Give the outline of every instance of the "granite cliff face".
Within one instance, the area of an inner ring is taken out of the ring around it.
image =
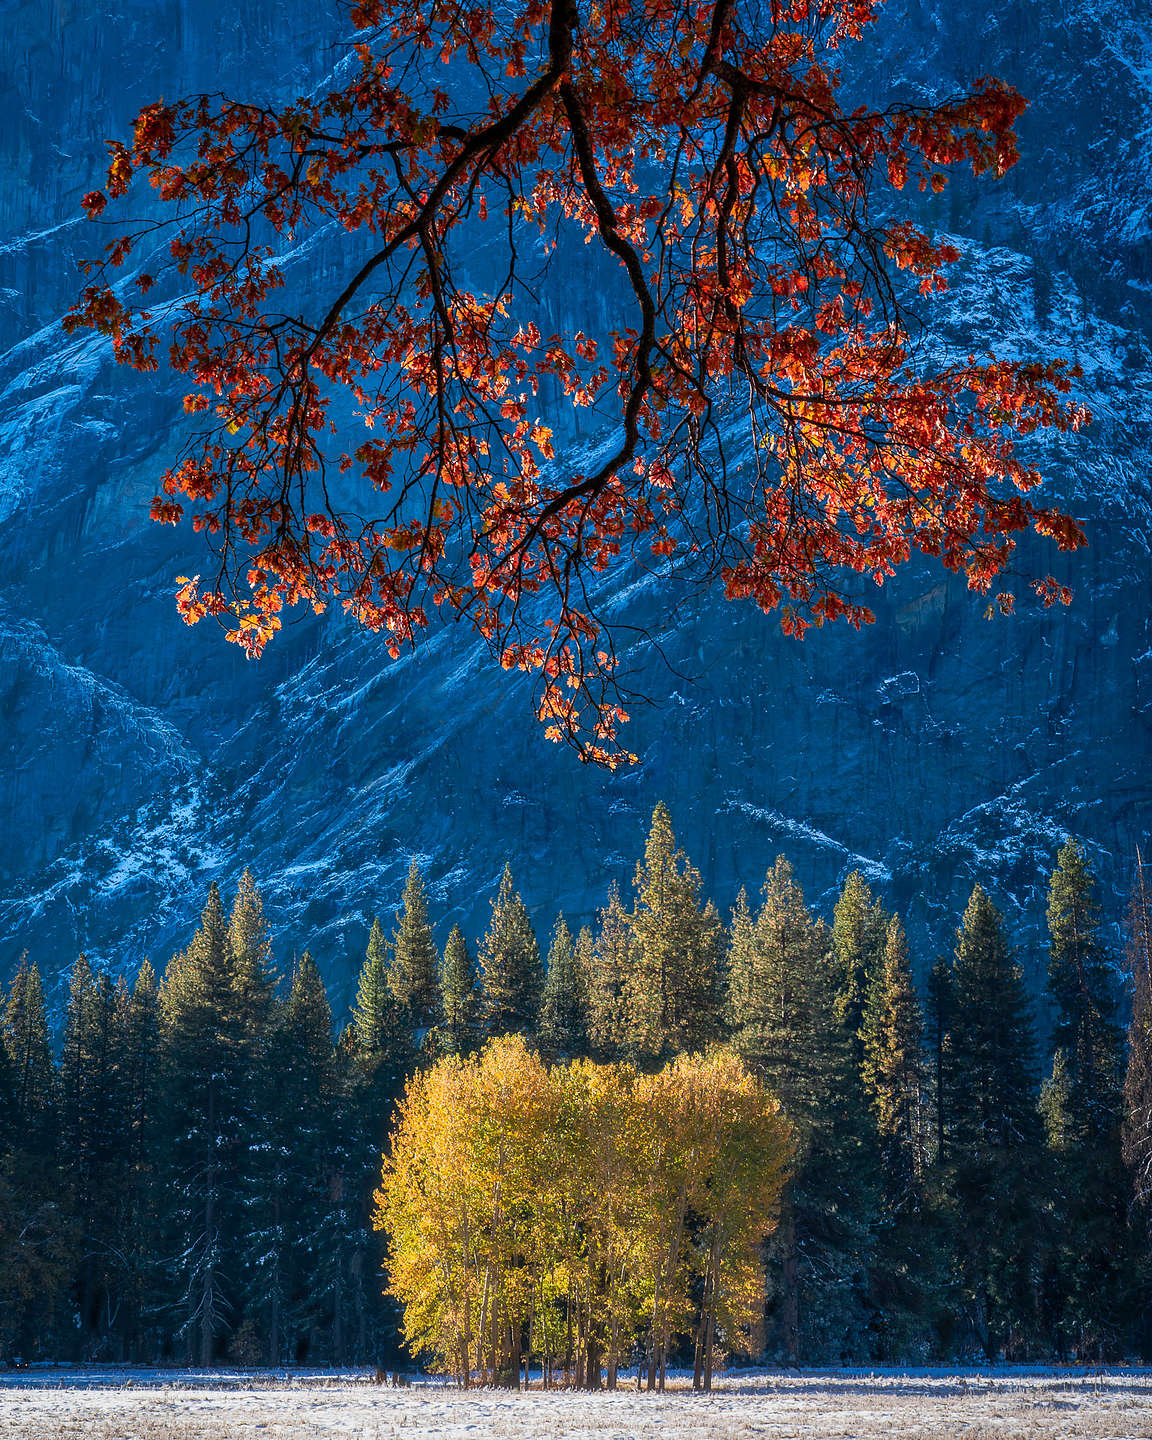
[[[1049,444],[1040,458],[1060,499],[1085,519],[1092,546],[1064,568],[1078,595],[1072,610],[986,621],[981,603],[936,570],[915,569],[880,596],[879,623],[866,634],[815,632],[802,645],[781,638],[774,622],[687,590],[670,599],[641,583],[610,597],[616,614],[657,638],[667,662],[639,642],[630,656],[635,684],[656,703],[638,707],[631,734],[641,765],[611,777],[592,773],[542,737],[528,710],[526,684],[496,672],[461,631],[435,633],[416,657],[389,664],[379,643],[332,618],[295,625],[258,665],[174,616],[171,577],[196,565],[191,535],[150,526],[145,508],[179,417],[171,389],[145,387],[112,366],[104,346],[58,330],[90,232],[74,216],[111,136],[151,97],[197,89],[291,96],[323,75],[340,29],[334,8],[301,0],[120,0],[114,5],[17,0],[0,19],[0,886],[0,972],[27,946],[51,976],[62,974],[78,949],[129,969],[145,952],[162,962],[189,931],[210,878],[228,884],[250,863],[264,888],[284,952],[309,944],[341,991],[361,957],[367,915],[394,906],[410,854],[422,856],[443,916],[478,932],[506,855],[545,932],[557,910],[588,919],[614,878],[627,885],[654,801],[667,799],[681,839],[723,906],[783,849],[820,903],[856,864],[909,914],[925,961],[945,946],[968,887],[980,877],[1009,909],[1031,974],[1041,974],[1042,885],[1058,842],[1070,830],[1098,846],[1111,916],[1150,823],[1152,334],[1152,21],[1111,0],[1013,0],[994,14],[967,0],[893,0],[859,68],[873,90],[943,96],[977,73],[1001,73],[1034,100],[1023,127],[1022,162],[999,187],[961,185],[942,196],[933,222],[957,237],[965,255],[946,308],[946,343],[965,349],[1061,353],[1078,360],[1096,422],[1086,437]],[[308,276],[321,283],[338,257],[317,249]]]

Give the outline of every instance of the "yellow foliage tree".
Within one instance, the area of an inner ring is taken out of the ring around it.
[[[585,1388],[614,1387],[622,1356],[647,1329],[650,1388],[663,1383],[669,1346],[678,1335],[695,1337],[695,1387],[710,1388],[717,1339],[735,1340],[753,1322],[764,1297],[758,1246],[773,1227],[790,1151],[789,1131],[778,1108],[731,1051],[681,1057],[657,1074],[640,1076],[630,1067],[581,1061],[548,1069],[518,1035],[494,1040],[474,1059],[446,1058],[409,1081],[376,1196],[375,1224],[388,1235],[390,1290],[403,1304],[405,1339],[462,1383],[518,1384],[533,1362],[542,1364],[546,1384],[558,1378]]]

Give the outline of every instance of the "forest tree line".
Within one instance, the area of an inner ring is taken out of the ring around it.
[[[374,921],[349,1022],[337,1031],[320,973],[307,953],[279,976],[257,886],[245,871],[229,912],[213,885],[197,932],[159,978],[145,961],[131,986],[76,960],[59,1041],[54,1047],[39,971],[25,959],[8,986],[0,1051],[0,1355],[200,1363],[375,1363],[395,1357],[399,1330],[371,1198],[405,1083],[446,1057],[473,1057],[493,1038],[518,1035],[541,1061],[625,1064],[644,1076],[722,1043],[783,1108],[794,1151],[776,1225],[762,1253],[767,1297],[748,1345],[755,1357],[807,1363],[965,1356],[1106,1359],[1152,1352],[1152,910],[1138,866],[1124,958],[1108,952],[1086,851],[1072,840],[1058,854],[1048,893],[1050,1044],[1041,1055],[1022,975],[999,911],[978,884],[960,920],[952,955],[933,964],[921,995],[903,927],[854,871],[846,879],[829,924],[811,913],[786,859],[776,860],[754,905],[742,893],[726,926],[704,890],[658,805],[629,904],[614,889],[594,925],[573,934],[559,918],[545,956],[507,868],[476,951],[456,926],[439,953],[423,877],[413,864],[390,936]]]

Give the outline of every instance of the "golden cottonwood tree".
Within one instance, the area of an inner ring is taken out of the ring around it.
[[[790,1134],[777,1106],[729,1051],[684,1057],[656,1075],[640,1076],[630,1067],[581,1061],[549,1069],[515,1036],[492,1041],[474,1060],[446,1059],[410,1081],[377,1194],[376,1223],[389,1237],[391,1292],[404,1304],[404,1336],[462,1382],[517,1384],[521,1366],[542,1363],[546,1381],[559,1376],[584,1388],[614,1387],[621,1362],[638,1337],[646,1332],[653,1384],[662,1383],[670,1343],[680,1335],[695,1339],[697,1388],[710,1388],[716,1342],[737,1343],[764,1299],[759,1244],[772,1227],[790,1153]]]

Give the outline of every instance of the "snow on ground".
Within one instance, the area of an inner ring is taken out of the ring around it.
[[[438,1440],[1054,1440],[1148,1440],[1152,1435],[1152,1372],[1135,1370],[999,1369],[994,1371],[748,1372],[722,1378],[711,1396],[694,1396],[683,1377],[662,1397],[624,1389],[612,1394],[469,1391],[423,1382],[399,1389],[376,1387],[362,1376],[310,1373],[306,1377],[254,1372],[87,1371],[79,1368],[0,1375],[0,1440],[329,1440],[391,1440],[395,1437],[434,1437]]]

